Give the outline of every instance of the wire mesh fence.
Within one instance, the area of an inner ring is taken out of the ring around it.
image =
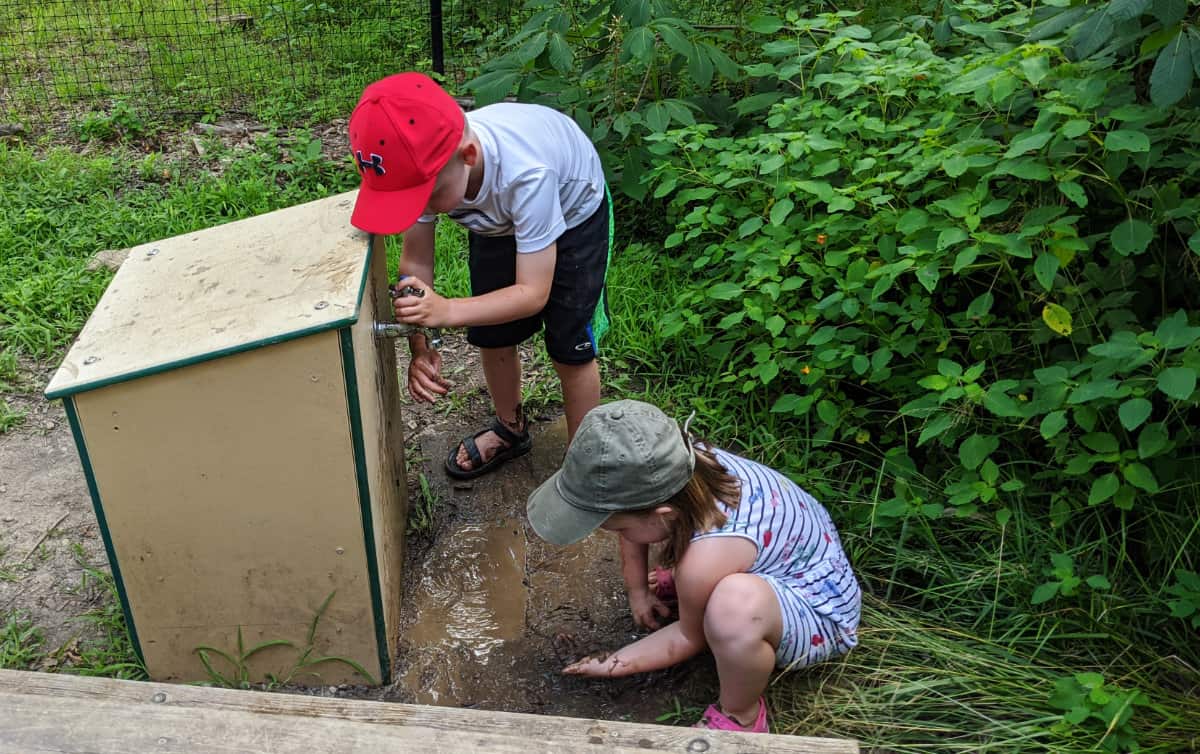
[[[0,0],[0,112],[44,115],[70,105],[125,98],[153,111],[286,108],[352,99],[367,82],[400,68],[429,66],[430,46],[428,0],[274,0],[41,0]]]
[[[346,113],[366,84],[392,72],[408,69],[445,72],[450,88],[458,91],[536,10],[498,0],[0,0],[0,121],[58,118],[123,101],[148,114],[195,116],[217,111],[250,113],[259,117],[325,117]],[[735,0],[692,0],[685,14],[698,23],[728,17]]]

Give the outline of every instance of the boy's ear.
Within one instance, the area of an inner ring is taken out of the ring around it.
[[[470,142],[460,147],[460,155],[464,164],[469,167],[474,167],[478,161],[479,153],[479,148],[477,144]]]

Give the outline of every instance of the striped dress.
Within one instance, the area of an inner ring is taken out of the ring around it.
[[[736,510],[717,502],[729,518],[723,527],[695,535],[692,540],[713,537],[740,537],[753,541],[759,553],[748,572],[764,579],[775,590],[783,617],[783,635],[775,656],[777,667],[803,667],[844,653],[856,645],[862,595],[829,514],[821,504],[788,478],[765,466],[720,449],[711,448],[718,461],[741,482],[741,498]]]

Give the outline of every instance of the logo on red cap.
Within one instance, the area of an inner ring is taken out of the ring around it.
[[[363,159],[362,150],[356,150],[355,154],[358,166],[359,172],[364,174],[368,170],[373,170],[377,176],[381,176],[385,175],[386,171],[383,167],[383,156],[375,153],[370,153],[370,163]]]

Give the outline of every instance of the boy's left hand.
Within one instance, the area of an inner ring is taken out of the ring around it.
[[[591,677],[609,677],[620,674],[625,665],[618,658],[616,653],[611,654],[603,653],[601,654],[588,656],[569,665],[562,670],[563,674],[579,675]]]
[[[398,322],[426,327],[447,327],[450,307],[450,300],[436,293],[430,286],[418,278],[409,276],[403,279],[403,285],[425,291],[423,296],[408,295],[393,299],[395,317]]]

